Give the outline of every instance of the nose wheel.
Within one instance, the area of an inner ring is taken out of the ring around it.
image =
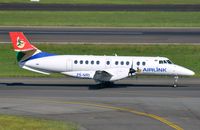
[[[177,87],[178,81],[179,76],[178,78],[178,76],[174,76],[174,78],[173,87]]]

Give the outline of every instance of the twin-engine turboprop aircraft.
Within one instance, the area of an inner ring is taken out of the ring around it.
[[[172,63],[168,58],[162,57],[152,57],[130,56],[102,56],[80,55],[57,55],[44,52],[38,49],[29,42],[26,38],[22,32],[10,32],[10,35],[14,49],[17,53],[17,60],[20,67],[31,71],[49,75],[51,73],[59,73],[70,76],[78,78],[82,78],[93,79],[99,83],[107,83],[112,82],[126,78],[130,76],[141,75],[167,75],[175,77],[174,87],[176,87],[176,83],[179,76],[191,76],[195,74],[194,72],[188,69],[178,65]]]

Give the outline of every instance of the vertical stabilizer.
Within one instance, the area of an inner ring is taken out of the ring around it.
[[[42,51],[39,50],[34,46],[30,43],[24,35],[23,32],[10,32],[10,34],[9,32],[10,36],[14,50],[17,52],[17,61],[20,62],[18,61],[23,61],[27,59],[33,55],[37,54],[38,53]]]
[[[34,46],[30,44],[30,43],[26,38],[23,33],[24,32],[10,32],[9,35],[10,33],[10,37],[15,51],[25,51],[36,50],[38,49]]]

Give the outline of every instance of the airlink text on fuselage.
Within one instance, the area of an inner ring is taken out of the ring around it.
[[[157,68],[145,68],[144,67],[143,72],[167,72],[167,68],[161,68],[155,67]]]

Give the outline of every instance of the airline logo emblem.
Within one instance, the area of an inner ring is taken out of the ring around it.
[[[19,48],[23,48],[25,46],[25,42],[18,37],[17,38],[17,47]]]

